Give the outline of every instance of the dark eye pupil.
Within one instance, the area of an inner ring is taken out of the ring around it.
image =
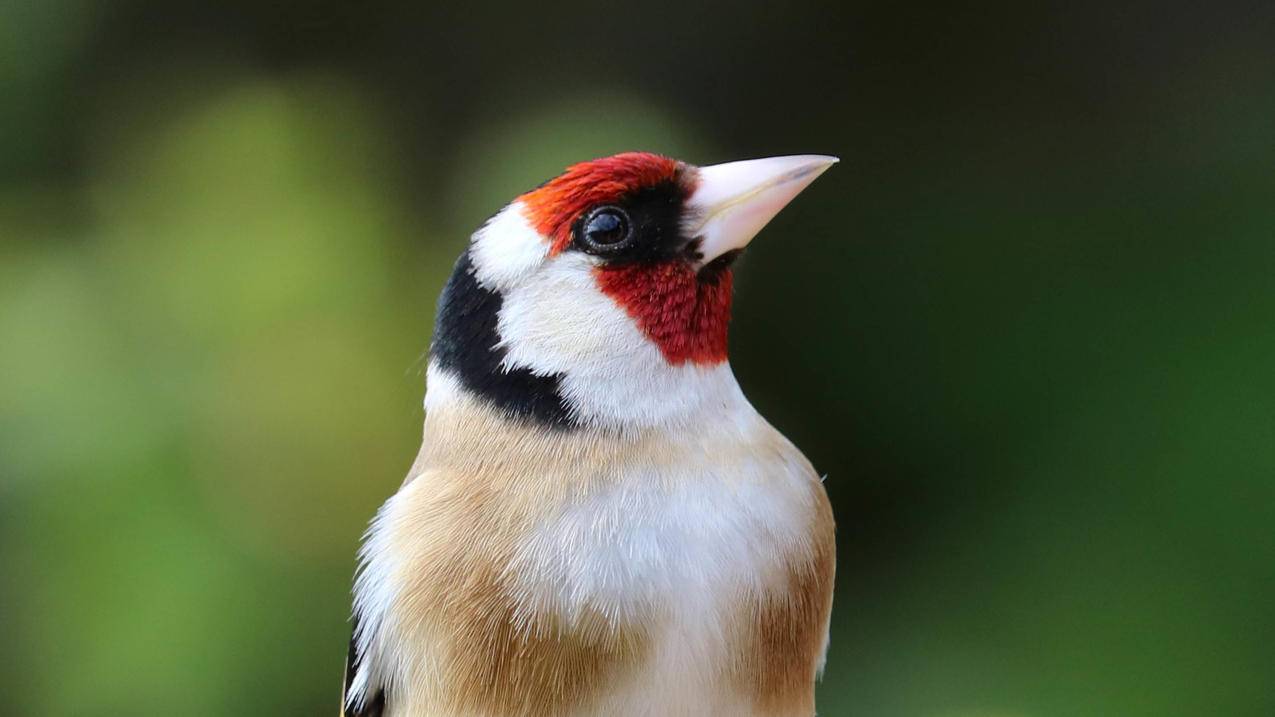
[[[617,212],[609,211],[602,211],[590,218],[585,229],[585,233],[588,240],[593,243],[603,245],[612,244],[625,240],[627,233],[626,220]]]

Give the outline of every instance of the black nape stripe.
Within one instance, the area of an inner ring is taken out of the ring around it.
[[[559,376],[539,376],[526,369],[508,370],[501,366],[506,351],[498,346],[497,320],[502,304],[501,295],[478,284],[468,249],[458,261],[439,301],[430,353],[439,366],[456,374],[466,388],[511,416],[535,421],[544,425],[560,428],[572,425],[566,404],[561,395]]]

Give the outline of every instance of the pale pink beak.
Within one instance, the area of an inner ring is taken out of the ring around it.
[[[699,168],[699,184],[687,202],[686,229],[688,235],[700,239],[701,266],[730,251],[743,249],[775,215],[820,175],[839,160],[835,157],[822,155],[797,155],[739,161],[708,166]]]

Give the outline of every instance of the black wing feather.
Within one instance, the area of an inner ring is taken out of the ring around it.
[[[369,700],[365,700],[363,706],[357,710],[348,704],[349,691],[360,664],[356,641],[357,631],[357,618],[355,616],[353,630],[348,650],[341,700],[341,717],[382,717],[385,708],[386,698],[384,689],[378,689],[374,697]]]

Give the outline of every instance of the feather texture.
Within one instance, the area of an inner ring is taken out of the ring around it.
[[[404,487],[383,508],[370,530],[356,592],[358,670],[346,702],[362,704],[384,689],[386,715],[451,715],[545,717],[564,715],[812,715],[813,683],[825,644],[833,571],[832,518],[821,483],[805,458],[750,407],[738,390],[713,412],[699,415],[697,432],[581,430],[565,434],[509,418],[458,388],[455,379],[435,369],[421,455]]]

